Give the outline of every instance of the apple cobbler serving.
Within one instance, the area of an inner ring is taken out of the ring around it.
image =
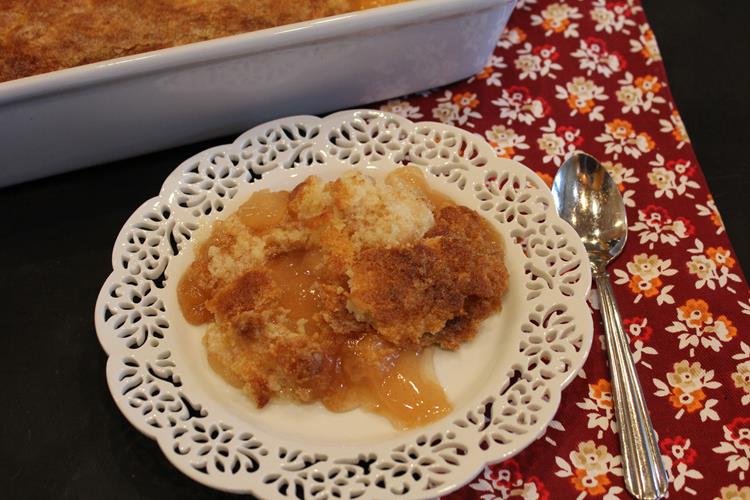
[[[417,167],[400,167],[377,181],[355,170],[327,183],[312,175],[290,192],[257,191],[229,217],[215,223],[209,236],[196,249],[194,260],[179,282],[178,297],[183,314],[191,324],[208,324],[203,340],[211,367],[227,381],[243,390],[261,408],[276,398],[302,403],[322,402],[329,410],[340,412],[359,407],[387,417],[398,428],[409,428],[433,421],[451,410],[451,405],[433,374],[430,354],[434,348],[455,350],[477,334],[481,322],[501,309],[501,299],[508,281],[500,235],[479,214],[430,189]]]

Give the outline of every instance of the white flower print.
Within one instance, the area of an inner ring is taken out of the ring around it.
[[[654,195],[657,199],[663,196],[672,200],[677,195],[694,198],[694,195],[688,192],[688,188],[697,190],[700,186],[697,182],[691,179],[689,173],[680,173],[678,166],[679,162],[675,161],[665,162],[664,158],[661,154],[657,153],[654,159],[648,164],[655,167],[647,175],[650,184],[656,188]]]
[[[630,17],[632,13],[631,6],[625,3],[609,3],[605,0],[595,0],[593,3],[593,8],[590,12],[591,19],[596,22],[595,31],[603,31],[608,34],[617,33],[621,33],[630,34],[630,27],[636,26],[636,22]]]
[[[587,426],[590,430],[594,428],[598,429],[596,438],[601,439],[605,431],[610,430],[616,433],[616,424],[613,415],[613,400],[611,386],[609,381],[605,379],[599,379],[596,384],[588,384],[589,388],[588,397],[581,402],[576,403],[577,407],[587,411]]]
[[[732,356],[732,359],[740,362],[736,367],[734,372],[730,375],[735,387],[744,393],[740,400],[743,405],[750,405],[750,346],[744,342],[740,342],[740,346],[741,352]]]
[[[739,478],[744,481],[746,476],[745,474],[750,468],[750,418],[746,417],[736,417],[728,424],[723,426],[724,434],[724,440],[720,442],[719,446],[712,449],[716,454],[726,454],[725,460],[727,463],[727,468],[728,472],[739,471]]]
[[[635,189],[627,189],[626,184],[633,184],[638,182],[639,178],[634,176],[634,169],[624,167],[622,163],[607,161],[603,161],[602,164],[617,184],[623,198],[624,203],[626,207],[635,207],[635,203],[632,198],[635,192]]]
[[[472,128],[475,125],[467,120],[471,118],[481,119],[482,115],[475,110],[479,103],[476,94],[469,92],[459,93],[453,94],[451,90],[446,90],[443,96],[436,99],[438,106],[433,109],[433,116],[443,123],[452,124],[465,125]]]
[[[459,110],[458,106],[450,102],[442,102],[432,110],[433,118],[434,118],[443,123],[451,124],[455,122],[458,118],[458,114]]]
[[[656,94],[661,90],[662,85],[656,76],[648,75],[640,77],[634,79],[632,73],[626,72],[623,78],[617,81],[622,86],[616,93],[616,97],[622,105],[621,112],[626,113],[640,114],[643,111],[650,111],[654,113],[658,113],[658,109],[653,105],[666,103],[666,99]]]
[[[412,106],[407,100],[391,100],[380,106],[380,110],[396,114],[411,119],[418,119],[423,117],[422,113],[420,113],[420,108],[416,106]]]
[[[524,150],[530,147],[525,141],[525,136],[517,134],[513,129],[502,125],[494,125],[491,129],[486,131],[485,135],[489,143],[499,157],[512,159],[519,162],[525,158],[523,155],[518,154],[518,150]]]
[[[699,216],[709,217],[716,228],[716,234],[718,235],[723,233],[725,229],[721,216],[715,203],[711,194],[709,194],[705,205],[696,204]]]
[[[570,55],[579,59],[579,66],[581,70],[586,70],[589,76],[595,72],[605,77],[610,77],[613,73],[621,71],[625,67],[625,62],[621,55],[617,52],[610,52],[607,48],[605,41],[601,39],[593,37],[589,37],[580,40],[580,47]]]
[[[686,484],[687,479],[702,479],[703,475],[698,471],[689,467],[694,461],[697,454],[691,445],[691,440],[677,435],[675,438],[668,438],[661,440],[660,447],[666,455],[662,455],[663,461],[673,487],[675,491],[684,491],[689,494],[696,496],[697,492]]]
[[[645,356],[657,355],[658,351],[652,347],[645,344],[644,340],[648,340],[651,335],[652,329],[648,324],[648,319],[639,317],[628,318],[623,320],[623,326],[628,334],[634,339],[631,351],[634,363],[639,364],[653,370],[653,366],[645,360]]]
[[[559,56],[554,45],[545,45],[534,47],[529,43],[525,43],[523,47],[517,51],[518,55],[514,64],[519,73],[519,79],[523,80],[527,78],[532,80],[536,80],[538,76],[546,76],[552,78],[556,78],[554,72],[563,69],[560,65],[555,62]]]
[[[604,87],[595,85],[594,81],[581,76],[575,77],[564,86],[557,85],[555,88],[556,92],[556,97],[566,101],[571,111],[570,115],[574,116],[580,113],[587,115],[590,121],[603,121],[604,117],[602,113],[604,106],[596,104],[596,101],[608,100],[608,96],[604,92]]]
[[[644,298],[655,298],[658,305],[674,303],[674,298],[670,295],[673,285],[664,285],[661,276],[674,276],[678,272],[671,267],[671,259],[660,259],[657,255],[650,255],[643,253],[634,256],[632,260],[626,263],[627,272],[617,268],[613,269],[616,284],[622,285],[627,284],[629,289],[635,295],[633,303],[637,303]]]
[[[538,0],[518,0],[516,4],[516,9],[523,10],[532,10],[532,6],[536,5],[537,1]]]
[[[574,38],[579,36],[577,29],[578,24],[571,21],[583,18],[577,7],[572,7],[565,3],[551,3],[539,13],[541,15],[531,14],[531,26],[541,26],[545,31],[545,36],[562,33],[565,38]]]
[[[730,484],[720,488],[720,496],[714,497],[714,500],[750,500],[750,486],[745,486],[734,484]]]
[[[485,81],[486,85],[499,87],[502,86],[502,71],[497,71],[507,68],[503,56],[496,56],[492,55],[486,66],[478,73],[467,80],[467,83],[471,83],[477,80],[481,80]]]
[[[564,426],[558,421],[553,419],[551,421],[542,437],[538,438],[540,439],[544,436],[545,441],[553,446],[557,446],[557,442],[549,436],[551,430],[559,431],[560,432],[564,432],[565,430]]]
[[[689,353],[692,358],[695,354],[695,350],[699,345],[717,352],[722,348],[724,344],[732,340],[737,335],[737,329],[725,315],[720,315],[716,317],[710,312],[708,304],[703,299],[688,299],[684,304],[676,308],[677,320],[664,329],[668,332],[678,334],[679,343],[678,349],[690,348]]]
[[[637,40],[630,39],[631,52],[639,52],[645,60],[647,66],[662,59],[659,50],[654,34],[648,24],[643,24],[639,26],[639,36]]]
[[[694,232],[693,224],[688,220],[682,217],[673,218],[665,208],[655,205],[648,205],[638,210],[638,220],[629,228],[633,231],[639,233],[639,240],[641,244],[648,243],[649,249],[653,249],[656,242],[663,243],[675,246],[680,240],[685,238]]]
[[[539,148],[544,152],[543,162],[547,163],[551,162],[559,167],[562,163],[564,159],[577,150],[582,143],[583,139],[580,130],[573,127],[557,126],[555,120],[550,118],[546,126],[540,127],[540,131],[545,133],[537,140]]]
[[[673,110],[669,120],[662,119],[658,120],[661,126],[660,132],[671,133],[677,143],[677,149],[681,149],[686,144],[690,142],[685,126],[679,113],[675,110]]]
[[[517,120],[530,126],[536,120],[545,116],[549,113],[549,109],[548,105],[544,99],[540,97],[532,97],[527,87],[512,86],[511,87],[502,89],[501,97],[491,102],[500,108],[500,118],[512,122]]]
[[[738,301],[738,305],[740,305],[743,314],[750,315],[750,300],[749,298],[747,302]]]
[[[695,246],[687,251],[692,254],[691,260],[686,263],[689,273],[697,278],[695,285],[696,289],[700,289],[705,286],[711,290],[715,290],[717,286],[724,288],[732,293],[736,293],[735,289],[728,285],[729,282],[741,282],[741,278],[737,274],[730,272],[735,266],[736,261],[731,255],[729,250],[722,247],[710,247],[706,250],[701,240],[695,238]]]
[[[559,477],[568,478],[576,490],[580,492],[577,499],[581,499],[588,495],[596,496],[603,495],[602,499],[609,500],[619,498],[618,494],[623,492],[622,488],[611,484],[610,474],[614,476],[623,476],[620,456],[612,456],[605,445],[598,445],[593,441],[579,442],[576,450],[569,452],[569,462],[560,456],[555,456],[555,462],[559,468],[554,474]]]
[[[515,45],[522,43],[526,40],[527,36],[525,32],[519,27],[515,27],[510,29],[506,29],[502,34],[497,44],[497,46],[504,49],[508,49]],[[518,9],[518,5],[517,3],[516,9]]]
[[[708,420],[718,421],[720,417],[713,408],[718,404],[718,399],[707,399],[704,389],[716,389],[722,386],[720,382],[713,380],[714,374],[713,370],[706,371],[699,362],[690,363],[687,359],[673,364],[673,371],[667,373],[667,381],[669,386],[660,379],[654,378],[653,382],[657,389],[654,395],[661,397],[667,397],[672,407],[678,410],[674,418],[679,420],[685,413],[692,414],[697,412],[702,423]]]
[[[615,119],[606,123],[604,132],[595,138],[596,141],[604,144],[606,153],[613,155],[613,159],[618,159],[620,154],[624,153],[636,159],[640,157],[642,153],[647,153],[654,149],[655,144],[650,135],[645,132],[636,133],[630,121],[619,119]]]

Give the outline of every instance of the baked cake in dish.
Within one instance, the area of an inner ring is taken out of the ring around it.
[[[3,0],[0,4],[0,82],[146,52],[233,35],[395,3],[405,0],[112,0]]]

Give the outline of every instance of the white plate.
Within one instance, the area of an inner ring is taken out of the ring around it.
[[[0,186],[224,135],[238,133],[256,124],[286,115],[303,113],[318,114],[395,97],[460,80],[474,74],[485,65],[517,0],[414,0],[409,2],[160,50],[0,83]],[[40,141],[44,142],[44,151],[54,154],[38,154]]]
[[[262,498],[277,496],[313,498],[430,497],[450,492],[475,476],[484,464],[504,460],[524,449],[543,432],[558,407],[561,391],[583,365],[592,341],[592,319],[585,300],[590,281],[589,265],[581,242],[570,227],[556,215],[549,190],[534,173],[518,163],[495,157],[490,147],[476,135],[439,123],[415,123],[387,113],[363,110],[340,112],[322,119],[308,116],[292,117],[264,124],[243,134],[232,144],[209,149],[184,162],[165,180],[160,195],[146,202],[131,216],[119,234],[113,253],[113,272],[105,282],[96,305],[96,328],[101,343],[108,354],[107,381],[118,407],[137,429],[157,440],[166,457],[185,474],[208,486],[232,492],[251,492]],[[271,404],[261,411],[209,369],[201,339],[204,329],[186,324],[176,303],[177,279],[193,259],[193,242],[206,232],[211,222],[230,213],[256,189],[290,189],[312,173],[329,180],[354,167],[376,176],[406,162],[422,166],[431,186],[487,217],[505,240],[509,285],[501,313],[486,320],[477,338],[456,352],[436,352],[436,373],[456,409],[438,422],[411,431],[395,431],[384,418],[358,410],[335,415],[319,405]]]

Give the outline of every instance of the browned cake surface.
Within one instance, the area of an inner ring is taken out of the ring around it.
[[[500,307],[500,298],[507,277],[501,268],[503,256],[493,231],[476,212],[461,206],[448,207],[436,211],[435,226],[414,244],[390,248],[371,248],[360,253],[353,266],[350,284],[350,303],[353,311],[375,327],[379,335],[397,345],[428,345],[437,344],[444,348],[455,349],[464,341],[476,334],[478,322]]]
[[[399,0],[42,0],[0,0],[0,82],[52,71],[144,52],[258,30],[342,13],[369,7],[394,3]]]

